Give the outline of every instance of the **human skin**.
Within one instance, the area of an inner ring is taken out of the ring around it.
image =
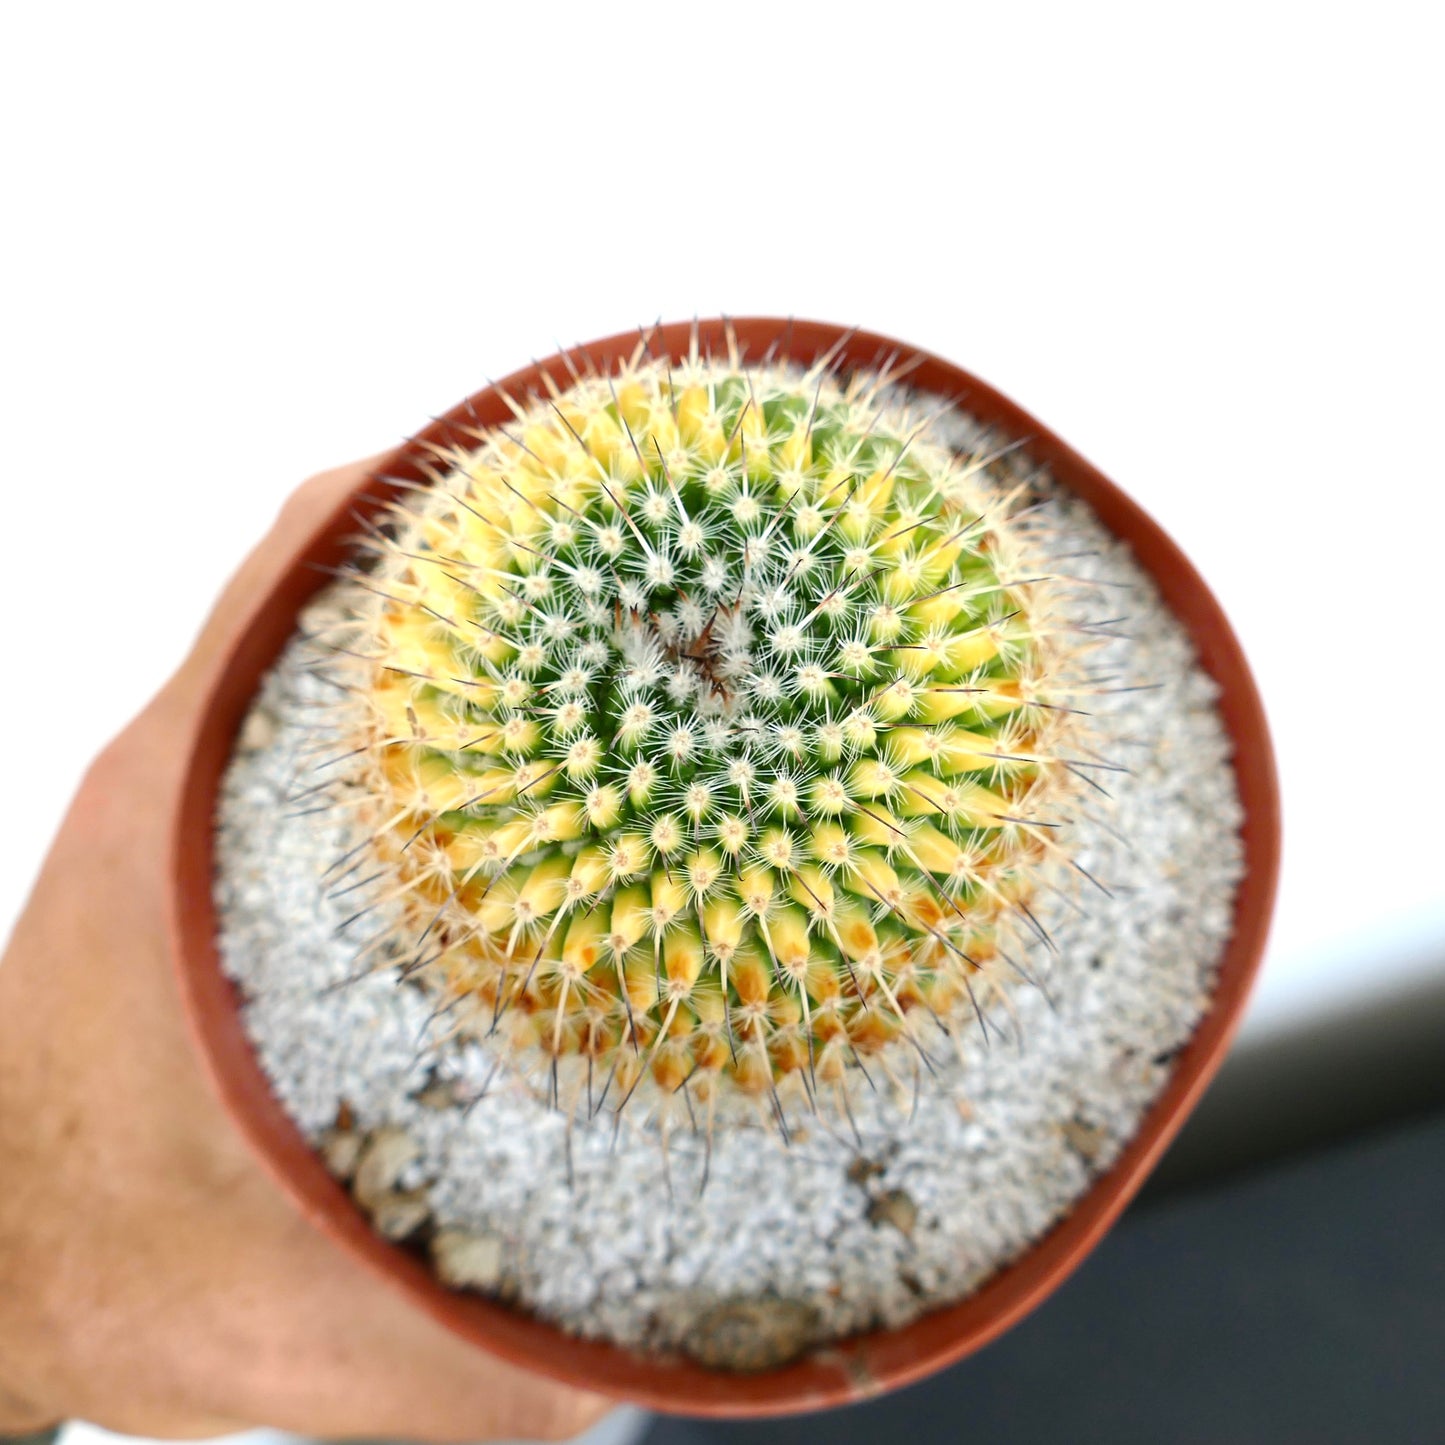
[[[365,478],[371,461],[317,476],[300,489],[225,591],[187,660],[152,702],[92,764],[65,818],[0,966],[0,1435],[76,1416],[133,1435],[204,1436],[265,1424],[314,1437],[377,1436],[442,1440],[568,1437],[594,1423],[608,1404],[486,1357],[407,1305],[302,1217],[251,1156],[205,1079],[186,1032],[166,936],[167,829],[181,784],[186,744],[237,618],[272,585],[300,541]]]

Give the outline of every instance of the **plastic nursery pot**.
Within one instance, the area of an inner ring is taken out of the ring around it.
[[[453,1292],[439,1284],[422,1258],[379,1237],[278,1103],[243,1031],[238,993],[219,968],[213,888],[213,807],[238,729],[263,676],[292,634],[299,609],[326,579],[319,567],[341,562],[358,513],[374,512],[388,487],[370,479],[301,544],[274,588],[236,622],[229,652],[190,745],[187,777],[174,826],[172,941],[194,1038],[229,1113],[271,1174],[312,1222],[412,1303],[482,1350],[572,1385],[667,1412],[724,1417],[799,1412],[844,1404],[916,1381],[982,1347],[1039,1304],[1078,1266],[1130,1201],[1197,1101],[1222,1060],[1261,958],[1276,884],[1280,834],[1275,765],[1261,704],[1240,647],[1220,608],[1190,563],[1154,522],[1085,460],[1007,398],[956,366],[878,335],[822,323],[750,318],[657,326],[644,333],[652,356],[683,357],[696,331],[701,348],[725,346],[729,327],[748,358],[784,357],[806,364],[830,351],[844,370],[910,357],[909,385],[945,397],[1026,446],[1031,457],[1092,507],[1102,522],[1129,545],[1193,640],[1203,666],[1217,682],[1244,808],[1245,875],[1237,893],[1232,936],[1222,959],[1213,1001],[1129,1146],[1059,1223],[1026,1253],[964,1301],[935,1311],[900,1329],[860,1334],[767,1373],[735,1375],[568,1337],[546,1323],[478,1296]],[[541,392],[544,376],[566,387],[574,366],[610,367],[634,349],[640,334],[630,331],[535,364],[474,395],[394,452],[378,473],[407,482],[426,481],[418,442],[467,442],[461,427],[502,423],[511,417],[502,396]]]

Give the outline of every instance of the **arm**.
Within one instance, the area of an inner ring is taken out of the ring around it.
[[[232,1129],[189,1047],[164,936],[165,832],[183,765],[171,740],[184,735],[239,608],[269,581],[290,550],[367,472],[362,463],[318,478],[300,491],[225,593],[187,662],[147,709],[95,760],[58,835],[0,966],[0,1433],[31,1430],[73,1415],[128,1433],[191,1436],[269,1425],[316,1437],[358,1435],[437,1439],[571,1435],[602,1414],[605,1403],[530,1376],[476,1352],[396,1297],[308,1224],[267,1178]]]

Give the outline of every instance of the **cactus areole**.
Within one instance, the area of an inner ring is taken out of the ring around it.
[[[753,363],[728,344],[668,364],[646,354],[513,403],[514,419],[431,451],[432,484],[405,489],[362,539],[354,571],[359,602],[339,652],[350,673],[336,753],[366,843],[347,863],[379,881],[377,962],[401,964],[434,991],[449,1025],[491,1039],[568,1110],[685,1097],[713,1118],[749,1108],[784,1122],[789,1102],[844,1110],[856,1081],[917,1075],[939,1047],[958,1047],[1051,944],[1029,903],[1071,873],[1069,813],[1097,762],[1087,737],[1085,640],[1062,622],[1059,600],[1069,584],[1049,557],[1047,505],[1026,481],[999,482],[990,455],[957,451],[887,372]]]

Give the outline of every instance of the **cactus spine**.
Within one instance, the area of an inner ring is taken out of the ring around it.
[[[645,358],[513,407],[516,421],[435,456],[435,485],[405,495],[367,540],[350,649],[354,690],[344,747],[383,902],[401,921],[392,952],[434,989],[453,1027],[492,1038],[594,1100],[689,1093],[713,1109],[748,1099],[781,1116],[780,1091],[845,1102],[849,1078],[915,1059],[986,1014],[1039,931],[1029,902],[1067,860],[1058,829],[1076,785],[1078,659],[1025,495],[992,482],[987,459],[957,454],[891,396],[885,378],[697,355],[671,368]]]

